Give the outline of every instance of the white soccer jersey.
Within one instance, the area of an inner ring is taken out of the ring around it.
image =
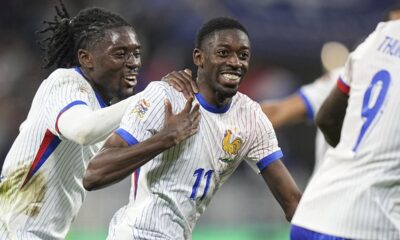
[[[67,233],[71,222],[78,212],[85,195],[82,180],[87,163],[98,149],[98,146],[82,146],[66,139],[58,132],[57,121],[61,114],[74,105],[84,104],[95,110],[105,106],[101,99],[97,97],[90,85],[76,69],[57,69],[40,86],[35,96],[26,121],[21,125],[20,132],[5,159],[0,186],[0,218],[3,226],[0,226],[0,240],[14,238],[23,240],[36,239],[63,239]],[[1,232],[8,228],[8,233]]]
[[[345,92],[349,92],[349,101],[342,129],[340,142],[336,148],[328,151],[324,161],[311,180],[300,202],[293,220],[293,224],[312,230],[324,233],[354,239],[400,239],[400,92],[400,20],[384,23],[380,23],[377,28],[350,56],[345,68],[345,72],[338,84],[339,89]]]
[[[198,218],[204,211],[214,194],[233,172],[243,159],[258,171],[265,168],[274,161],[282,157],[282,152],[278,146],[276,137],[271,124],[258,104],[241,93],[237,93],[233,98],[231,105],[221,108],[216,108],[206,103],[200,94],[196,94],[196,102],[200,103],[201,120],[198,133],[180,144],[162,153],[143,166],[133,174],[133,183],[129,205],[121,209],[114,217],[110,226],[109,239],[167,239],[171,240],[184,239],[191,239],[192,231]],[[176,113],[182,110],[186,102],[182,94],[176,91],[165,82],[152,82],[139,96],[135,102],[131,105],[122,120],[121,127],[115,131],[130,145],[143,141],[164,127],[164,99],[169,98]]]
[[[339,68],[328,72],[321,77],[317,79],[313,82],[309,84],[302,86],[298,92],[299,95],[303,100],[307,110],[307,116],[310,120],[314,120],[315,116],[322,104],[329,94],[337,81],[340,75],[343,71],[343,68]],[[317,128],[315,143],[315,164],[314,169],[317,169],[321,163],[326,152],[330,147],[325,140],[323,135],[321,131]]]

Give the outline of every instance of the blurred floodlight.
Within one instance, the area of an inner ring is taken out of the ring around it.
[[[349,53],[349,51],[347,47],[341,43],[332,41],[333,42],[328,42],[323,45],[321,52],[321,59],[323,67],[328,71],[332,70],[339,67],[343,66],[345,63]]]

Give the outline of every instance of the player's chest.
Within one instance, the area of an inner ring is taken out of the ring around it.
[[[194,145],[199,147],[199,156],[202,162],[207,164],[212,168],[222,173],[236,168],[239,164],[246,156],[251,145],[251,132],[248,126],[246,126],[233,118],[226,118],[218,116],[214,116],[210,117],[203,117],[200,124],[199,131],[195,139]]]

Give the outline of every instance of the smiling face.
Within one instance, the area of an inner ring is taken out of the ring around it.
[[[195,49],[193,53],[194,62],[198,67],[198,79],[200,91],[210,103],[218,105],[223,104],[226,99],[229,99],[237,93],[238,88],[248,69],[250,58],[250,43],[247,34],[240,30],[236,29],[225,29],[221,30],[218,30],[210,34],[203,41],[200,47]]]
[[[79,55],[79,59],[84,72],[92,85],[99,91],[104,100],[108,101],[116,97],[121,100],[133,95],[137,82],[137,75],[141,66],[140,45],[135,32],[131,27],[118,27],[105,30],[105,34],[103,38],[87,50],[80,50]]]

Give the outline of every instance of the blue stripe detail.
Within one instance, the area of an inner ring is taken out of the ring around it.
[[[79,100],[75,100],[77,101],[74,101],[70,103],[66,106],[60,111],[59,116],[64,112],[70,108],[76,105],[87,105],[87,103],[83,101]]]
[[[134,199],[136,199],[138,187],[139,178],[140,176],[140,172],[141,168],[139,166],[135,172],[135,188],[134,195]]]
[[[94,91],[97,99],[99,103],[99,105],[102,107],[100,108],[104,108],[107,107],[107,103],[106,105],[102,98],[98,92]]]
[[[129,146],[135,145],[136,144],[140,142],[127,131],[121,128],[119,128],[114,132],[117,134],[128,143]]]
[[[67,110],[72,107],[76,105],[88,105],[83,101],[79,100],[75,100],[77,101],[74,101],[70,103],[61,110],[58,115],[56,119],[55,128],[57,132],[61,135],[62,135],[60,131],[59,130],[58,125],[58,121],[61,115]]]
[[[306,107],[306,115],[309,120],[314,120],[314,109],[313,109],[311,104],[309,100],[305,94],[300,90],[296,93],[300,96],[304,103]]]
[[[95,93],[95,94],[100,106],[101,106],[101,108],[107,107],[107,103],[106,105],[104,101],[98,92],[93,89]],[[80,68],[81,67],[75,67],[74,70],[76,71],[84,78],[89,82],[89,81],[85,76]]]
[[[295,225],[291,225],[290,234],[290,239],[293,240],[351,240],[349,239],[325,234],[306,229]]]
[[[207,111],[215,113],[224,113],[228,111],[230,107],[231,103],[228,104],[222,107],[217,107],[209,104],[200,93],[196,93],[195,95],[201,106],[207,110]]]
[[[35,176],[34,175],[46,161],[48,158],[54,151],[60,143],[61,141],[57,136],[53,135],[53,138],[51,142],[47,148],[36,166],[33,170],[31,176]]]
[[[277,150],[279,151],[274,152],[257,162],[257,167],[259,168],[260,172],[270,165],[270,164],[276,160],[277,160],[283,157],[283,152],[281,150]]]

